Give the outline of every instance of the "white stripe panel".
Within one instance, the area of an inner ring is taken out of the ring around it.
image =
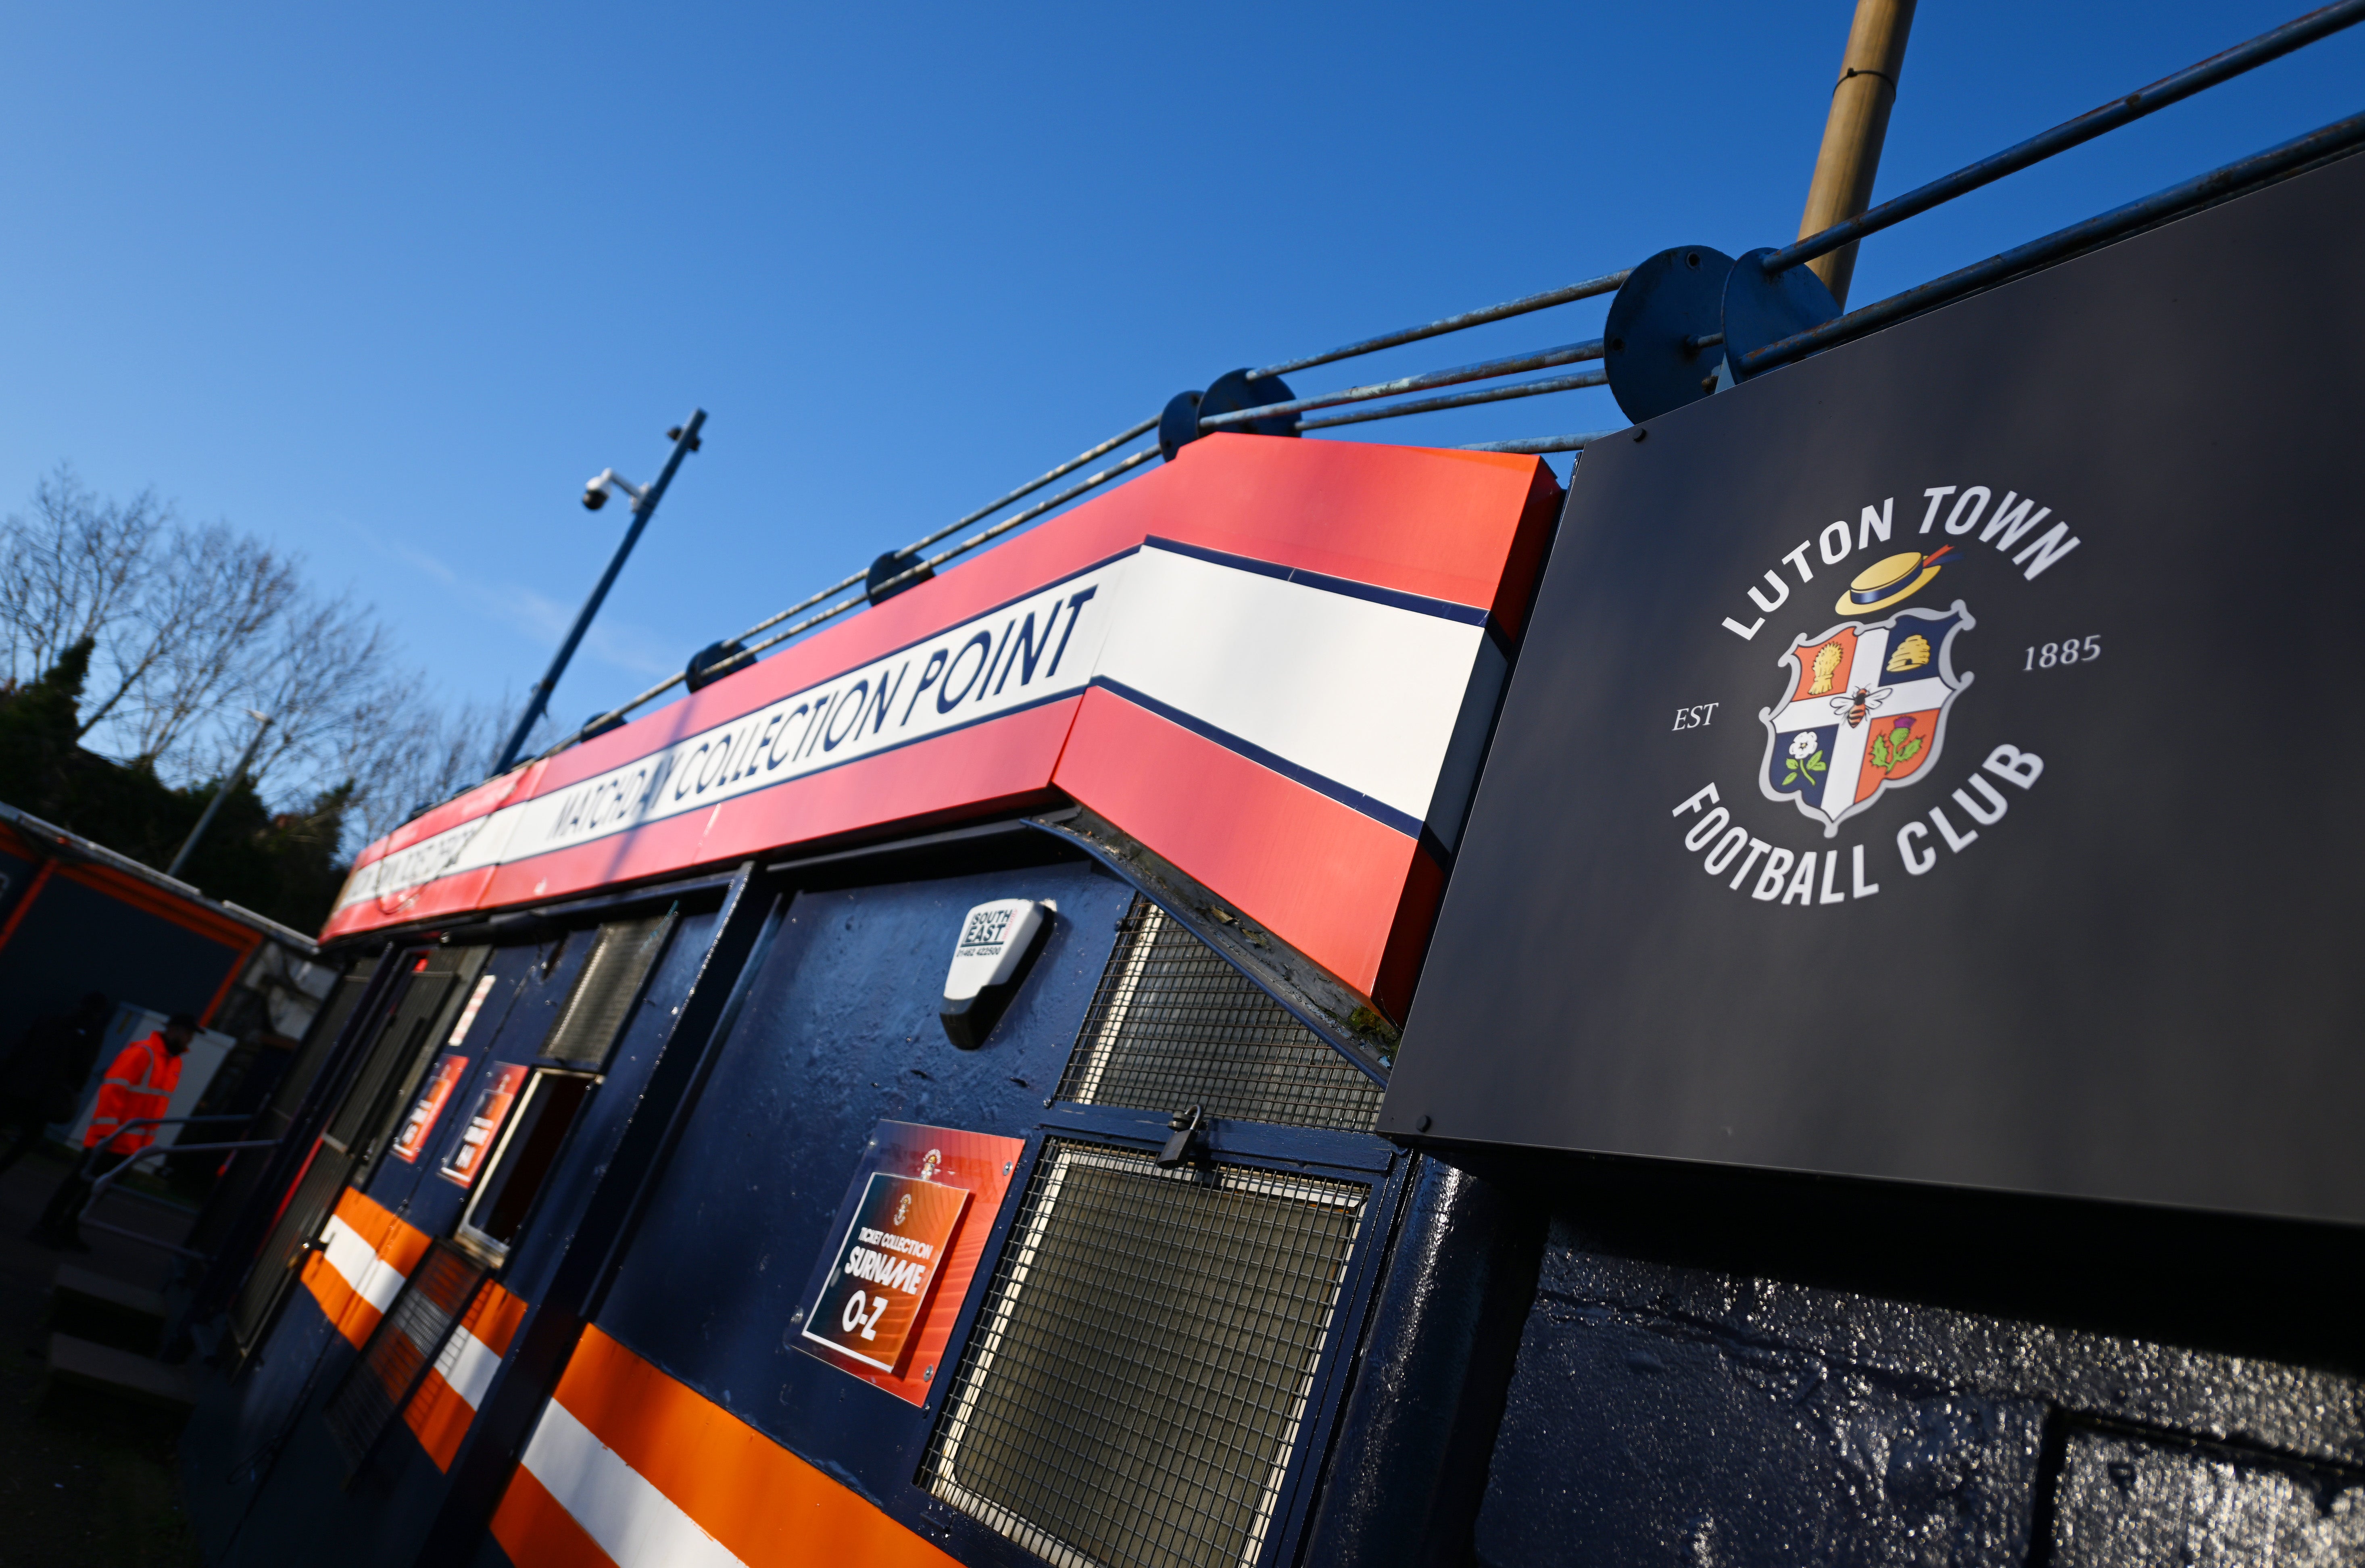
[[[1100,673],[1418,820],[1427,817],[1483,633],[1481,627],[1144,546],[1121,588],[1122,601],[1104,647]]]
[[[548,1401],[520,1462],[621,1568],[745,1568],[745,1564],[555,1400]]]
[[[339,1216],[331,1215],[322,1233],[323,1255],[333,1269],[358,1293],[361,1282],[377,1260],[375,1249]]]
[[[360,1295],[382,1314],[388,1309],[399,1294],[408,1276],[381,1257],[373,1255],[371,1263],[354,1287]]]
[[[443,1377],[447,1385],[473,1409],[477,1408],[503,1358],[465,1328],[454,1328],[439,1357],[434,1369]]]
[[[381,1259],[370,1243],[339,1216],[332,1215],[322,1233],[324,1257],[354,1292],[383,1314],[399,1293],[406,1276]]]
[[[656,753],[537,800],[503,808],[354,869],[337,907],[584,841],[601,833],[700,809],[835,762],[1027,701],[1078,689],[1097,672],[1418,820],[1429,814],[1484,636],[1482,627],[1144,545],[1136,553],[777,702],[680,740]],[[894,722],[849,731],[843,750],[806,754],[811,709],[884,673],[897,687]],[[965,679],[977,657],[961,651],[979,631],[993,637],[992,696],[959,701],[947,713],[909,695],[941,653],[943,675]],[[1029,610],[1068,640],[1057,675],[1023,669],[1011,680],[1007,633]]]

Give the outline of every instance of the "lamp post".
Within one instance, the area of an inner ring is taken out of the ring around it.
[[[217,789],[199,819],[179,848],[165,873],[167,877],[176,878],[214,820],[227,796],[237,788],[258,752],[273,717],[253,710],[247,710],[249,715],[258,722],[255,732],[230,775]]]
[[[612,487],[630,498],[633,518],[615,554],[578,614],[543,679],[530,692],[528,703],[491,774],[495,777],[514,766],[532,729],[547,709],[548,701],[575,651],[687,454],[701,449],[700,431],[706,415],[703,409],[695,409],[686,423],[667,432],[674,444],[656,479],[645,487],[636,487],[607,468],[588,482],[582,498],[586,510],[598,510],[604,505]]]

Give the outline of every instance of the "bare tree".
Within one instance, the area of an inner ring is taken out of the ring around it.
[[[10,685],[36,679],[67,646],[85,637],[108,644],[119,622],[138,610],[159,567],[157,539],[174,527],[172,512],[145,489],[123,504],[103,499],[88,490],[70,465],[62,465],[35,487],[30,520],[10,515],[0,525],[0,641],[5,641]]]
[[[79,737],[94,750],[151,767],[169,779],[189,782],[223,777],[253,734],[252,708],[274,721],[249,776],[258,791],[296,806],[351,784],[346,820],[364,843],[484,776],[502,730],[498,709],[469,704],[450,711],[424,692],[374,610],[344,595],[324,595],[304,585],[300,562],[222,522],[185,526],[148,490],[122,504],[96,496],[63,465],[36,487],[29,515],[0,522],[0,639],[10,685],[35,678],[80,637],[96,641],[79,719]]]
[[[172,753],[192,726],[275,682],[267,668],[286,652],[290,620],[301,613],[297,564],[218,521],[199,528],[173,528],[162,535],[171,557],[156,565],[134,610],[120,619],[112,644],[104,644],[114,679],[111,689],[96,688],[82,719],[84,735],[112,719],[133,738],[132,755],[153,761]]]
[[[355,801],[356,844],[370,842],[416,816],[421,810],[448,800],[485,779],[515,714],[517,703],[507,700],[490,704],[471,700],[448,708],[413,702],[399,722],[385,725],[369,760],[372,788]]]

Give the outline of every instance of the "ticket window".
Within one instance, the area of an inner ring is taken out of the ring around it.
[[[532,1071],[514,1110],[507,1117],[490,1158],[460,1219],[455,1238],[459,1244],[491,1265],[505,1260],[558,1159],[567,1134],[599,1081],[594,1074],[547,1069]]]

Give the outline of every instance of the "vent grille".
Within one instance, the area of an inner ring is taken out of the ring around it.
[[[1059,1089],[1059,1098],[1076,1103],[1171,1112],[1198,1104],[1208,1116],[1362,1132],[1374,1128],[1384,1090],[1281,1007],[1224,958],[1148,900],[1137,894],[1096,992]]]
[[[594,1070],[601,1070],[670,932],[675,917],[669,914],[602,925],[598,943],[580,972],[542,1054]]]
[[[359,1361],[353,1366],[324,1411],[324,1422],[352,1472],[357,1471],[425,1376],[483,1280],[484,1271],[457,1251],[439,1244],[431,1249],[374,1331]]]
[[[1054,1140],[1043,1154],[926,1453],[920,1479],[934,1494],[1060,1568],[1203,1568],[1253,1563],[1263,1550],[1338,1303],[1369,1189],[1354,1184],[1230,1166],[1160,1171],[1143,1153]]]

